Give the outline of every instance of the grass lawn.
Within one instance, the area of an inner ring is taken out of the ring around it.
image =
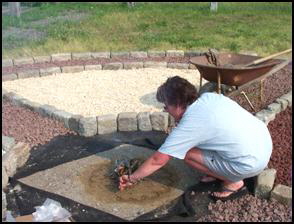
[[[237,52],[244,51],[253,51],[263,56],[285,50],[292,47],[292,2],[251,2],[233,3],[223,2],[219,3],[218,12],[210,12],[210,2],[162,3],[139,3],[133,8],[128,8],[126,4],[120,3],[105,4],[89,3],[73,3],[43,4],[37,7],[33,7],[31,11],[23,13],[19,19],[2,14],[2,58],[14,58],[35,55],[46,55],[54,53],[71,52],[92,52],[96,51],[165,50],[173,49],[186,50],[201,50],[205,51],[209,48],[215,48],[221,51]]]

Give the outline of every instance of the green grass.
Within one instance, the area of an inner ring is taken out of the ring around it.
[[[237,52],[244,51],[253,51],[264,56],[284,50],[292,47],[292,4],[288,2],[275,3],[271,2],[219,3],[218,12],[210,12],[208,3],[191,3],[139,3],[133,8],[128,8],[126,4],[118,3],[109,4],[77,3],[43,4],[39,7],[34,7],[32,11],[22,14],[21,18],[17,19],[10,16],[2,16],[2,30],[13,26],[22,29],[34,28],[38,31],[46,32],[46,36],[43,40],[35,41],[25,40],[20,37],[10,37],[2,38],[2,56],[5,58],[35,55],[44,55],[61,52],[113,51],[144,50],[166,50],[171,49],[194,50],[206,50],[210,48],[215,48],[221,51]],[[87,13],[87,17],[79,21],[63,20],[56,21],[47,25],[32,25],[31,22],[64,15],[69,11],[77,13]]]

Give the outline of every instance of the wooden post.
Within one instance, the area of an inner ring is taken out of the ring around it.
[[[14,16],[20,17],[21,12],[20,9],[20,2],[9,2],[10,14]]]
[[[210,11],[217,11],[218,3],[219,2],[210,2]]]
[[[135,6],[135,2],[127,2],[128,7],[134,7]]]
[[[217,71],[217,93],[220,94],[221,92],[221,76],[219,71]]]

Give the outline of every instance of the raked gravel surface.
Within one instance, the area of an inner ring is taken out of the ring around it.
[[[60,73],[42,77],[35,77],[3,82],[2,86],[5,90],[13,92],[29,100],[42,104],[48,104],[60,109],[74,114],[78,114],[86,117],[97,116],[107,114],[117,114],[123,112],[149,112],[162,111],[163,105],[156,100],[156,92],[158,87],[170,77],[177,75],[188,80],[199,89],[200,76],[198,70],[190,69],[150,68],[142,68],[144,69],[120,70],[97,70],[85,71],[77,73]]]

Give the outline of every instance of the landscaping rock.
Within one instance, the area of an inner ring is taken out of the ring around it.
[[[29,64],[33,64],[34,62],[33,58],[32,57],[30,58],[26,58],[14,59],[14,65],[18,65]]]
[[[195,65],[191,63],[189,63],[189,69],[196,69],[197,71],[197,69],[196,65]]]
[[[34,63],[38,63],[51,62],[51,56],[35,56],[37,57],[33,57],[34,61]]]
[[[274,101],[278,103],[281,105],[281,109],[282,111],[286,109],[288,105],[288,101],[285,99],[279,98]]]
[[[110,133],[117,132],[117,116],[113,114],[109,114],[105,115],[97,116],[98,134],[106,134]]]
[[[257,176],[257,177],[255,189],[255,196],[262,198],[268,199],[270,196],[270,191],[272,190],[274,183],[277,171],[274,169],[267,169],[263,171]]]
[[[97,133],[97,122],[96,117],[81,117],[79,121],[79,128],[78,133],[83,136],[87,137],[96,135]]]
[[[151,119],[152,129],[156,131],[166,131],[168,127],[168,113],[164,112],[153,112],[150,116]]]
[[[110,58],[110,52],[92,52],[91,54],[93,58]]]
[[[138,130],[137,123],[137,113],[133,112],[123,112],[118,115],[118,130],[121,131],[136,131]]]
[[[23,166],[27,161],[29,157],[31,148],[29,144],[23,142],[19,142],[11,149],[14,150],[15,154],[17,158],[17,168],[19,168]]]
[[[100,64],[96,64],[98,65],[85,65],[85,70],[102,70],[102,65]]]
[[[26,99],[16,94],[13,94],[10,98],[12,104],[15,105],[20,106],[22,104],[23,100],[24,100]]]
[[[71,60],[72,58],[71,53],[60,53],[56,54],[53,54],[51,55],[52,61],[64,61]]]
[[[2,61],[2,67],[14,66],[13,65],[13,60],[11,59],[5,59],[3,60]]]
[[[42,105],[38,103],[30,101],[31,100],[24,99],[26,100],[21,100],[20,102],[25,104],[22,105],[26,108],[31,110],[32,111],[38,112],[39,111],[39,107],[43,106]]]
[[[152,131],[152,127],[150,119],[150,112],[140,112],[140,114],[139,112],[137,116],[138,124],[138,130],[141,131]]]
[[[6,217],[6,209],[7,211],[6,207],[7,207],[6,195],[3,191],[2,189],[2,220],[3,222]]]
[[[22,142],[18,142],[11,150],[3,155],[2,160],[2,164],[6,171],[8,177],[12,177],[16,172],[16,169],[23,166],[25,164],[29,157],[30,153],[30,146],[27,144]]]
[[[92,53],[90,52],[86,52],[84,53],[72,53],[72,59],[74,60],[78,59],[82,59],[86,60],[88,59],[92,59]]]
[[[184,56],[191,57],[199,56],[203,53],[199,51],[186,51],[188,52],[184,52]]]
[[[277,103],[273,103],[269,105],[268,105],[267,109],[276,114],[282,111],[280,110],[282,109],[281,104]]]
[[[285,95],[281,96],[281,99],[284,99],[288,101],[288,105],[291,106],[292,106],[292,91],[288,92],[290,93],[284,94]]]
[[[275,199],[284,204],[290,206],[292,205],[292,188],[284,185],[279,184],[272,190],[271,195],[271,199]]]
[[[167,66],[168,68],[179,69],[188,69],[189,68],[189,64],[187,63],[168,63]]]
[[[53,118],[63,123],[64,125],[64,127],[69,128],[69,123],[68,123],[70,118],[72,117],[72,114],[62,110],[58,110],[52,111],[51,109],[52,113],[52,118]]]
[[[35,77],[39,77],[40,75],[40,73],[39,69],[30,69],[32,70],[28,70],[23,72],[17,72],[18,76],[19,79],[26,78]]]
[[[5,81],[14,80],[18,78],[17,75],[18,74],[12,73],[8,74],[2,75],[2,81]]]
[[[111,52],[111,58],[119,57],[122,58],[128,58],[130,54],[129,52]]]
[[[149,57],[165,57],[166,56],[166,52],[164,51],[148,51],[147,53]]]
[[[8,178],[9,179],[5,168],[2,164],[2,189],[3,189],[7,186],[8,182]]]
[[[169,57],[184,57],[184,51],[182,50],[167,50],[166,52],[166,56]]]
[[[84,71],[84,66],[82,65],[78,65],[76,66],[65,66],[61,67],[62,72],[65,73],[71,73]]]
[[[255,114],[256,117],[261,120],[267,124],[271,121],[275,119],[275,113],[273,113],[273,112],[266,109],[264,109],[260,111]]]
[[[55,73],[61,73],[61,68],[59,67],[50,67],[48,68],[40,69],[40,76],[51,75]]]
[[[53,106],[46,104],[44,105],[40,105],[42,106],[38,107],[38,111],[41,115],[50,117],[51,118],[53,117],[53,113],[58,110],[58,109]]]
[[[2,168],[4,168],[8,177],[12,177],[16,172],[17,166],[17,158],[15,154],[14,150],[10,150],[9,152],[5,153],[2,157]]]
[[[139,58],[146,58],[148,56],[147,53],[148,52],[140,51],[132,51],[134,52],[130,52],[130,57]]]
[[[9,151],[10,151],[11,148],[14,147],[15,143],[15,139],[11,137],[5,136],[2,135],[2,151],[3,149],[5,153]]]
[[[68,123],[69,129],[70,129],[78,133],[79,129],[79,122],[82,117],[81,115],[73,115],[69,118]]]
[[[169,114],[169,119],[168,126],[171,127],[175,127],[176,123],[174,117]]]
[[[123,68],[123,64],[118,62],[116,63],[110,63],[104,64],[103,69],[106,70],[116,70],[121,69]]]
[[[143,62],[125,62],[124,65],[124,69],[134,69],[143,68]]]
[[[167,62],[158,62],[146,61],[148,62],[144,62],[144,68],[162,68],[162,67],[166,68],[167,66]]]

